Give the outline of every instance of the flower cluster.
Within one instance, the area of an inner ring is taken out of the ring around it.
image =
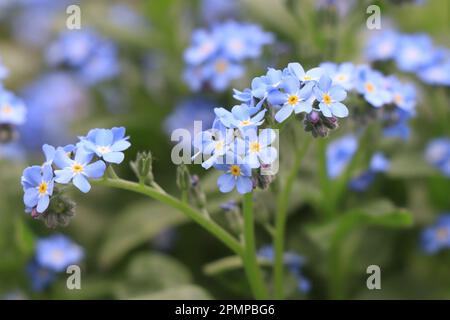
[[[28,265],[26,270],[31,282],[33,290],[38,292],[43,290],[51,284],[56,279],[57,273],[63,272],[68,266],[79,263],[84,258],[84,251],[80,246],[72,242],[68,237],[61,235],[54,235],[47,238],[38,239],[36,245],[34,258]]]
[[[120,71],[119,61],[117,55],[117,48],[112,42],[104,38],[93,30],[89,29],[84,30],[65,32],[61,33],[56,41],[52,43],[46,53],[47,62],[52,66],[65,66],[73,70],[82,81],[88,85],[93,85],[116,77]]]
[[[394,60],[398,68],[402,71],[415,73],[422,81],[428,84],[435,85],[450,86],[450,52],[448,48],[436,46],[428,35],[420,33],[418,34],[402,34],[393,30],[388,30],[380,33],[372,37],[369,41],[366,48],[366,56],[370,61]]]
[[[8,69],[3,65],[0,59],[0,143],[7,143],[13,140],[17,125],[18,126],[25,124],[27,110],[23,101],[11,92],[7,90],[3,87],[2,80],[8,76]]]
[[[425,229],[422,233],[422,237],[421,241],[422,247],[425,252],[429,254],[433,254],[437,252],[450,247],[450,214],[447,213],[440,216],[435,224]]]
[[[211,129],[202,132],[196,135],[193,145],[198,151],[193,158],[201,156],[207,158],[201,165],[206,169],[214,167],[225,172],[218,180],[218,185],[221,192],[229,192],[236,187],[237,191],[242,194],[250,192],[256,186],[266,187],[270,179],[271,168],[278,156],[277,150],[272,145],[277,136],[276,131],[271,128],[265,127],[258,131],[258,128],[267,124],[266,119],[272,117],[276,122],[281,123],[285,121],[293,114],[305,114],[304,122],[309,123],[312,127],[305,126],[306,131],[313,131],[314,135],[325,136],[328,131],[337,127],[337,118],[342,118],[348,116],[348,109],[342,102],[347,96],[346,90],[340,85],[334,84],[323,68],[314,68],[307,71],[298,63],[290,63],[283,71],[269,68],[266,75],[253,79],[251,87],[242,91],[234,90],[234,97],[242,103],[233,107],[230,111],[223,108],[214,108],[216,118]],[[262,175],[268,175],[267,179],[262,179]]]
[[[184,59],[187,65],[184,75],[185,80],[192,90],[197,91],[205,87],[211,88],[215,91],[222,91],[226,89],[231,81],[240,77],[244,74],[244,66],[241,64],[247,59],[257,58],[261,55],[263,46],[273,43],[273,38],[272,34],[265,32],[257,25],[240,23],[233,21],[229,21],[213,26],[210,30],[200,29],[193,32],[191,46],[186,49],[184,55]]]
[[[428,162],[429,163],[441,171],[443,175],[450,178],[450,138],[438,138],[431,141],[427,146],[425,153],[425,157]]]
[[[297,282],[297,287],[300,292],[304,293],[308,293],[311,289],[311,284],[309,279],[305,278],[302,272],[302,269],[305,263],[305,259],[301,256],[293,252],[285,252],[283,258],[284,264],[286,265],[293,276]],[[274,250],[272,246],[268,245],[259,248],[257,255],[261,258],[266,259],[272,262],[274,261]]]
[[[326,154],[328,176],[332,179],[338,178],[343,172],[355,154],[358,148],[358,144],[357,137],[353,135],[346,135],[329,143],[327,147]],[[383,153],[377,152],[372,157],[370,161],[369,168],[351,180],[349,184],[349,188],[354,191],[361,192],[366,190],[371,185],[375,178],[377,173],[386,172],[390,166],[390,162]]]
[[[376,109],[383,107],[382,119],[380,119],[384,125],[384,135],[390,137],[399,137],[404,139],[408,139],[409,133],[408,122],[416,114],[415,110],[417,103],[417,90],[412,84],[401,82],[395,75],[386,76],[367,65],[354,65],[348,62],[337,64],[327,62],[320,65],[332,79],[334,84],[340,85],[350,92],[355,93],[370,105]],[[367,114],[367,109],[362,110],[363,115]],[[354,110],[355,116],[357,116],[357,110]]]
[[[58,224],[59,216],[63,216],[69,211],[73,210],[73,205],[65,199],[59,190],[55,190],[56,185],[66,185],[71,183],[84,194],[92,189],[88,179],[98,179],[104,175],[107,164],[120,164],[124,159],[123,151],[130,147],[129,138],[125,136],[125,127],[115,127],[111,129],[93,129],[85,136],[79,137],[79,142],[75,145],[68,145],[64,147],[55,147],[48,145],[42,146],[46,161],[40,166],[32,166],[25,169],[22,176],[21,181],[24,193],[24,201],[27,212],[31,213],[33,217],[44,217],[48,225]]]

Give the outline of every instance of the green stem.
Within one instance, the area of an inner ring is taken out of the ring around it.
[[[241,244],[223,228],[212,220],[207,218],[200,212],[185,203],[184,203],[168,194],[163,193],[152,187],[121,179],[103,179],[101,180],[91,181],[96,184],[111,187],[130,191],[142,194],[161,202],[181,211],[221,241],[234,252],[244,258],[244,250]]]
[[[274,244],[275,255],[274,266],[274,275],[275,289],[274,293],[276,299],[283,299],[284,291],[283,287],[284,281],[284,265],[283,261],[284,251],[284,239],[289,199],[297,173],[300,168],[303,159],[307,151],[311,141],[308,137],[307,139],[302,147],[298,149],[295,156],[294,163],[284,185],[280,190],[277,201],[277,212],[275,225]]]
[[[268,299],[268,292],[265,286],[260,269],[259,269],[256,252],[255,236],[253,210],[253,193],[249,192],[243,196],[244,233],[245,247],[243,260],[245,269],[253,294],[256,299]]]
[[[319,138],[317,143],[318,149],[318,173],[319,177],[320,187],[322,191],[322,210],[324,214],[324,218],[328,219],[334,216],[334,211],[331,204],[329,200],[331,196],[331,183],[328,177],[326,158],[326,151],[327,143],[325,138]]]

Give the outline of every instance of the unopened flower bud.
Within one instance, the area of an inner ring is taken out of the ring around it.
[[[188,169],[186,165],[182,164],[177,167],[177,174],[176,181],[178,188],[182,191],[187,191],[190,189],[191,185],[191,177]]]
[[[52,197],[50,203],[49,207],[45,212],[38,214],[34,207],[31,213],[32,217],[36,218],[43,221],[47,227],[52,228],[59,226],[67,226],[72,218],[75,216],[75,202],[66,197],[58,193]]]
[[[152,170],[152,155],[150,151],[146,152],[140,152],[138,153],[135,161],[130,162],[130,165],[132,169],[138,178],[141,183],[152,183],[154,179],[154,178]]]

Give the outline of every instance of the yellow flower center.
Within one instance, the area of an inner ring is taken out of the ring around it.
[[[224,73],[228,67],[228,65],[227,61],[223,60],[220,60],[215,63],[215,68],[218,73]]]
[[[449,236],[449,233],[447,228],[439,228],[436,232],[436,236],[438,240],[443,241],[447,240]]]
[[[371,83],[366,83],[365,87],[368,92],[371,93],[375,91],[375,86]]]
[[[240,176],[241,170],[239,166],[237,165],[232,165],[230,168],[230,172],[233,176],[238,177],[236,176]]]
[[[303,78],[304,81],[307,81],[312,80],[312,77],[307,75],[306,74]]]
[[[291,105],[296,105],[298,103],[299,99],[297,95],[290,95],[288,98],[288,103]]]
[[[394,99],[394,100],[397,104],[401,104],[403,101],[403,96],[399,94],[395,94]]]
[[[11,106],[7,104],[3,106],[2,109],[2,113],[7,114],[13,113],[12,112],[13,110]]]
[[[38,187],[38,192],[41,194],[45,194],[47,192],[48,188],[48,186],[46,182],[41,182],[41,183]]]
[[[332,99],[330,95],[328,94],[324,94],[323,96],[323,100],[325,104],[329,105],[332,101]]]
[[[336,77],[337,81],[341,81],[341,82],[346,80],[346,75],[342,74],[341,74]]]
[[[244,120],[240,122],[241,126],[246,126],[251,124],[251,121],[249,120]]]
[[[72,167],[72,171],[75,173],[82,173],[84,169],[82,165],[78,164],[75,163]]]
[[[215,144],[215,150],[219,151],[223,150],[224,144],[225,143],[221,140],[222,141],[217,141]]]
[[[250,147],[249,148],[251,152],[255,153],[260,152],[261,148],[261,146],[257,141],[253,141],[255,142],[250,143]]]

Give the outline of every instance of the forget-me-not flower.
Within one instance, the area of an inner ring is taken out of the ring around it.
[[[5,90],[0,87],[0,124],[23,125],[26,119],[26,114],[27,110],[23,102],[11,92]]]
[[[276,132],[272,129],[264,129],[260,131],[258,136],[257,128],[252,128],[247,130],[243,134],[243,140],[245,144],[245,149],[243,162],[248,165],[252,168],[258,168],[262,165],[268,165],[273,163],[276,159],[278,155],[277,150],[271,146],[276,137]]]
[[[343,171],[352,158],[356,151],[358,147],[358,142],[356,137],[352,135],[347,135],[328,143],[326,151],[327,164],[327,168],[328,176],[333,179],[337,178]]]
[[[73,242],[67,237],[63,235],[54,235],[47,238],[39,239],[36,244],[35,255],[36,262],[42,267],[55,272],[62,272],[70,265],[79,263],[84,258],[84,252],[81,247]]]
[[[95,153],[86,151],[84,148],[78,148],[73,159],[72,160],[62,148],[58,148],[54,160],[54,164],[61,170],[55,170],[55,182],[63,184],[67,184],[71,181],[81,192],[87,193],[92,188],[87,178],[98,178],[102,177],[106,169],[106,165],[103,161],[99,160],[93,163],[91,163]]]
[[[51,166],[48,165],[44,166],[34,166],[26,168],[23,173],[21,180],[24,192],[23,200],[27,208],[36,208],[38,213],[42,213],[48,208],[50,201],[50,197],[52,196],[54,187],[54,175]]]
[[[253,185],[251,169],[247,164],[239,164],[237,160],[235,164],[216,164],[215,167],[217,169],[226,172],[218,178],[217,182],[220,192],[227,193],[232,191],[235,187],[240,194],[244,194],[253,191]]]
[[[341,102],[346,98],[347,94],[345,90],[341,86],[337,85],[332,85],[332,81],[330,77],[326,75],[323,75],[313,90],[314,94],[316,98],[319,102],[319,106],[320,110],[325,117],[330,117],[335,116],[341,118],[348,116],[348,110],[346,106]]]
[[[108,163],[120,164],[124,159],[124,155],[123,151],[129,148],[131,144],[128,140],[130,138],[125,136],[125,127],[115,127],[111,129],[94,129],[90,130],[86,137],[80,137],[80,141],[77,146],[84,149],[89,154],[94,154]]]
[[[440,216],[435,224],[423,230],[421,237],[421,244],[424,251],[429,254],[433,254],[450,247],[450,214],[447,213]]]

